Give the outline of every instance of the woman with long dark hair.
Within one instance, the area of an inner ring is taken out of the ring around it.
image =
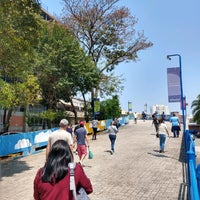
[[[58,140],[53,144],[44,167],[38,170],[34,180],[34,199],[37,200],[73,200],[73,195],[70,189],[70,175],[68,165],[69,163],[74,161],[73,155],[67,142],[63,140]],[[80,187],[84,188],[87,194],[92,193],[93,189],[91,183],[89,179],[84,172],[82,166],[77,163],[74,171],[75,183],[77,191]]]

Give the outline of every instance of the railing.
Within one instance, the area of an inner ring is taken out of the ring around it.
[[[198,167],[196,170],[196,161],[195,144],[193,138],[193,137],[188,130],[186,130],[185,135],[186,154],[187,158],[188,174],[188,184],[189,194],[190,200],[199,200],[199,189],[198,185],[200,185],[200,181],[197,179],[199,179],[197,175],[200,175],[200,170],[198,172]],[[200,169],[200,165],[199,168]]]
[[[20,133],[16,134],[6,135],[4,136],[0,135],[0,158],[3,157],[13,155],[17,155],[19,154],[23,156],[27,156],[27,155],[36,153],[39,150],[46,147],[48,140],[49,135],[53,132],[58,129],[58,127],[56,128],[49,129],[45,130],[42,130],[31,132]],[[109,119],[107,120],[103,120],[99,121],[100,123],[97,130],[101,131],[107,129],[107,128],[112,120],[113,119]],[[123,125],[127,124],[129,121],[128,116],[123,116],[119,118],[120,120],[120,124]],[[92,129],[90,125],[90,123],[86,123],[85,127],[86,127],[88,133],[92,133]]]

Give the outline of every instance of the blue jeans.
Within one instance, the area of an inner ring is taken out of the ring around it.
[[[160,150],[164,151],[165,144],[166,138],[166,134],[161,134],[163,133],[159,134],[160,144]]]
[[[109,138],[111,142],[111,149],[114,153],[114,148],[116,137],[116,135],[109,135]]]

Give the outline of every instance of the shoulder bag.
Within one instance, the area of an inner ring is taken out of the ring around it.
[[[88,159],[93,159],[94,155],[90,148],[88,146]]]
[[[90,200],[90,199],[87,194],[84,188],[82,187],[78,190],[78,194],[76,194],[75,178],[74,177],[74,170],[76,166],[76,163],[69,163],[68,166],[70,170],[70,189],[73,193],[74,200]]]

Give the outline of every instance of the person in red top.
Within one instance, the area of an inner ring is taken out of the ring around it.
[[[74,200],[73,195],[71,190],[70,192],[70,175],[69,171],[68,164],[69,163],[74,161],[73,155],[67,142],[63,140],[57,140],[52,146],[50,151],[46,162],[43,168],[40,168],[37,172],[34,181],[34,193],[33,195],[35,200]],[[93,192],[93,188],[90,179],[86,175],[81,165],[77,163],[74,171],[75,183],[77,192],[79,188],[83,187],[88,195]]]

